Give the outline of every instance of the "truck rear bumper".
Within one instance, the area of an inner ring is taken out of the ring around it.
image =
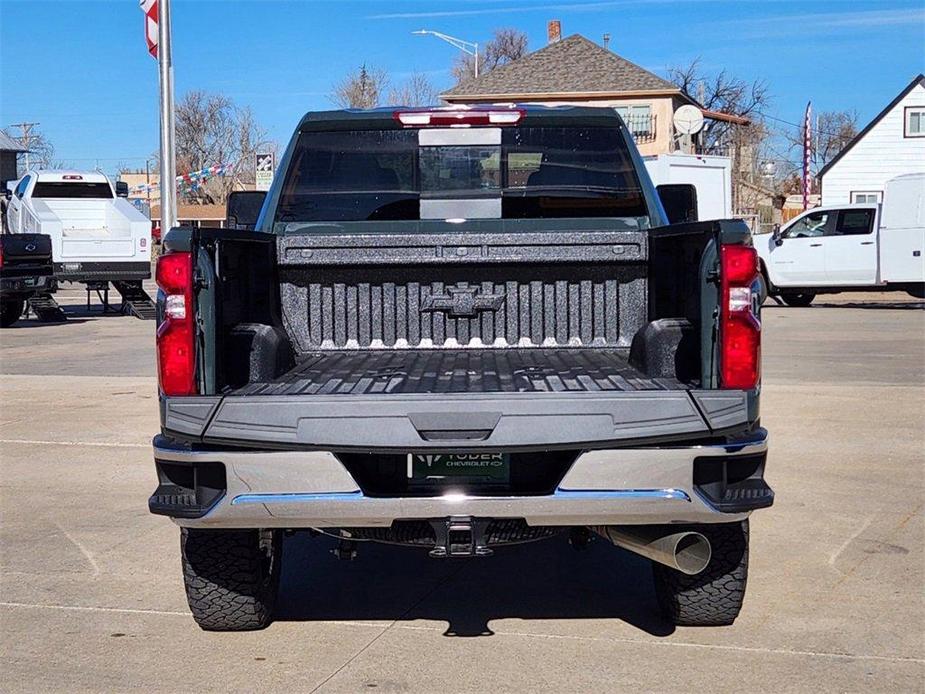
[[[93,281],[136,280],[150,279],[151,273],[151,266],[150,261],[126,261],[111,260],[90,262],[78,261],[68,261],[54,264],[55,278],[60,281],[78,282]]]
[[[43,276],[21,276],[0,278],[0,298],[12,300],[29,298],[40,293],[49,293],[56,290],[56,284],[54,278],[48,274]]]
[[[772,505],[773,493],[763,480],[767,443],[767,432],[760,428],[745,438],[719,445],[598,450],[579,454],[552,494],[525,496],[480,496],[452,493],[433,496],[372,497],[366,494],[334,453],[323,451],[246,451],[196,450],[157,436],[154,449],[161,485],[148,502],[151,512],[171,516],[180,526],[206,528],[296,528],[389,527],[394,521],[455,517],[524,519],[530,526],[568,526],[730,522],[744,518],[752,510]],[[190,480],[188,488],[175,484],[179,478]],[[184,477],[183,467],[192,468]]]

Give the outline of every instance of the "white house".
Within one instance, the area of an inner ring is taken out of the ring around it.
[[[822,205],[832,205],[881,201],[886,182],[902,174],[925,173],[925,75],[920,74],[833,159],[818,174],[822,187]]]

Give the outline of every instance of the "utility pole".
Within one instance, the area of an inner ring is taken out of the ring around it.
[[[31,162],[29,148],[31,140],[31,133],[34,127],[41,124],[37,122],[24,122],[10,125],[10,127],[16,127],[20,128],[22,134],[20,138],[20,142],[25,149],[25,168],[27,172],[30,168]]]
[[[170,0],[158,0],[158,59],[160,94],[160,184],[161,206],[161,229],[165,232],[177,225],[175,137],[174,96],[174,80],[171,45]]]

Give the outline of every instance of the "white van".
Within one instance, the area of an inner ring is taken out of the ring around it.
[[[859,204],[819,207],[806,211],[772,234],[754,236],[754,243],[760,258],[765,292],[792,306],[808,306],[817,294],[856,291],[905,291],[918,298],[925,297],[925,173],[900,176],[887,182],[882,204]]]

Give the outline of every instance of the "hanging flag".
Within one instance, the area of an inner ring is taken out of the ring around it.
[[[145,30],[145,35],[148,51],[156,59],[158,55],[158,0],[140,0],[140,7],[144,14]]]
[[[811,189],[811,172],[810,168],[812,148],[811,102],[808,102],[806,110],[803,128],[803,169],[802,173],[803,211],[807,210],[809,206],[809,197]]]

